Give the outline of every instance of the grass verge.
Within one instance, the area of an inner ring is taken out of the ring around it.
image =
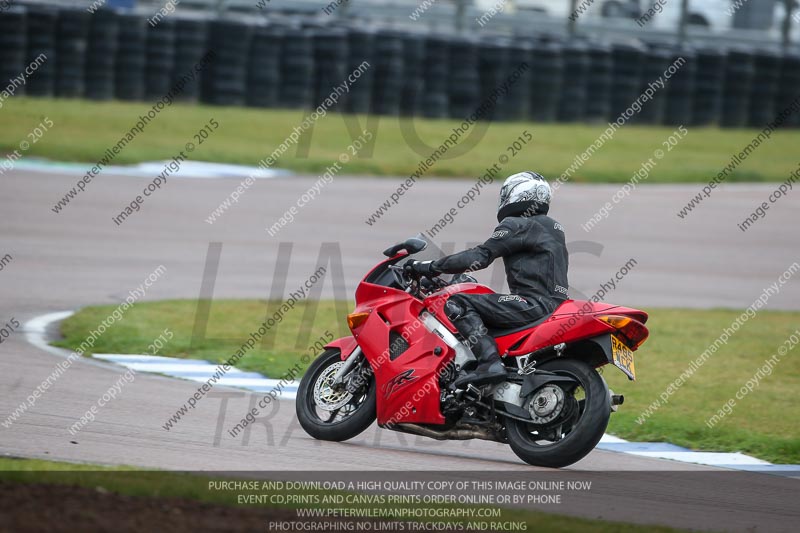
[[[245,109],[175,104],[165,110],[117,156],[116,165],[172,158],[213,116],[221,125],[214,137],[191,155],[197,160],[254,165],[274,151],[303,120],[303,111]],[[152,104],[112,102],[102,103],[75,100],[26,98],[9,99],[2,110],[4,128],[0,129],[0,152],[13,152],[45,116],[51,119],[55,125],[25,153],[25,157],[38,156],[62,161],[95,162],[148,112]],[[480,176],[504,154],[512,159],[503,169],[506,174],[531,168],[554,180],[607,129],[605,125],[518,123],[492,123],[473,148],[458,156],[439,160],[426,174],[441,176]],[[347,118],[353,132],[369,128],[375,135],[374,150],[364,149],[344,167],[343,173],[403,176],[411,175],[435,147],[443,143],[461,121],[353,116]],[[734,154],[738,154],[757,134],[756,130],[724,130],[716,128],[691,128],[690,133],[657,164],[647,181],[653,183],[706,182],[721,171]],[[663,144],[676,128],[625,125],[572,176],[574,182],[626,182],[657,149],[668,150]],[[317,173],[325,170],[348,147],[351,137],[342,115],[332,113],[316,122],[306,150],[292,146],[275,166],[300,172]],[[729,177],[727,181],[783,181],[796,166],[795,148],[800,142],[800,130],[778,131]],[[527,129],[534,140],[514,157],[507,149]],[[406,138],[417,138],[429,147],[412,149]]]
[[[623,438],[641,441],[666,441],[700,450],[721,451],[741,451],[777,463],[800,463],[800,436],[797,432],[800,407],[793,398],[800,387],[800,359],[794,351],[783,357],[773,373],[762,380],[759,386],[737,403],[733,411],[711,429],[705,424],[758,370],[800,323],[800,312],[762,312],[748,322],[659,408],[641,424],[638,420],[648,407],[739,315],[740,311],[722,310],[653,309],[648,324],[652,336],[636,354],[637,382],[630,382],[614,368],[605,367],[604,376],[615,391],[625,395],[625,404],[612,417],[609,431]],[[198,358],[221,362],[229,357],[265,317],[268,302],[223,300],[213,302],[205,340],[192,341],[196,301],[169,301],[138,304],[127,312],[125,318],[108,329],[93,348],[96,353],[149,353],[148,346],[167,326],[175,335],[158,355]],[[267,337],[267,345],[258,345],[241,360],[239,367],[278,377],[295,364],[313,342],[328,330],[336,337],[344,335],[344,316],[337,317],[337,303],[330,301],[300,303]],[[112,305],[85,308],[61,324],[64,339],[54,344],[74,350],[113,309]],[[339,302],[340,313],[346,313],[351,305]]]

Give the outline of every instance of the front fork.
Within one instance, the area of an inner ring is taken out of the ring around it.
[[[334,387],[341,384],[345,376],[351,371],[358,361],[359,357],[362,355],[362,351],[360,347],[356,347],[353,351],[347,358],[334,376],[331,386]]]

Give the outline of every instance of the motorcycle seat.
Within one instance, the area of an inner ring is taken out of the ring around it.
[[[543,317],[534,322],[530,323],[520,326],[516,326],[508,328],[487,328],[488,334],[492,337],[500,337],[508,335],[522,331],[536,326],[544,322],[549,319],[552,314],[551,312]]]

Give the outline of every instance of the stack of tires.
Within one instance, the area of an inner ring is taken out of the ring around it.
[[[650,99],[643,104],[640,112],[630,120],[635,123],[657,125],[663,123],[666,106],[666,91],[662,89],[659,83],[659,79],[663,79],[664,74],[670,65],[672,56],[671,51],[660,46],[649,49],[643,59],[641,80],[638,93]]]
[[[26,33],[27,21],[26,11],[22,8],[13,6],[0,13],[0,90],[4,90],[12,80],[23,74],[26,65],[27,45],[27,37]],[[24,84],[16,87],[15,94],[19,95],[24,94],[25,88]]]
[[[781,56],[768,50],[757,50],[754,55],[754,82],[752,87],[748,120],[748,126],[762,128],[767,124],[774,121],[776,116],[775,104],[781,70]]]
[[[177,18],[174,27],[175,39],[173,65],[171,76],[171,87],[182,87],[177,95],[175,100],[188,101],[197,101],[200,96],[203,72],[198,72],[199,64],[207,52],[208,26],[206,20],[195,18]],[[202,66],[203,69],[210,67],[210,64]]]
[[[297,26],[292,26],[287,29],[283,43],[280,77],[281,81],[279,95],[280,106],[285,108],[296,109],[308,108],[312,107],[313,97],[313,81],[314,63],[312,33]]]
[[[209,48],[214,51],[215,55],[214,59],[208,66],[203,77],[203,100],[214,105],[231,106],[241,106],[245,104],[247,99],[248,55],[250,49],[253,32],[253,26],[235,19],[218,19],[210,22],[209,35]]]
[[[500,103],[500,119],[508,121],[522,121],[529,115],[531,80],[534,74],[531,67],[532,45],[528,42],[521,40],[512,43],[508,51],[508,68],[502,83],[508,82],[508,92],[502,99]]]
[[[67,9],[60,11],[57,28],[56,54],[57,58],[55,91],[56,96],[76,98],[84,96],[85,88],[85,73],[90,19],[90,15],[84,9]]]
[[[269,108],[278,106],[280,93],[281,53],[285,34],[285,30],[279,26],[271,25],[262,25],[254,28],[248,62],[247,101],[247,106]]]
[[[35,73],[29,78],[26,87],[27,94],[37,96],[54,96],[57,60],[56,47],[56,29],[58,18],[58,11],[51,7],[35,4],[28,7],[27,18],[27,51],[25,63],[29,65],[35,62],[40,64]],[[5,81],[5,77],[0,79]]]
[[[424,80],[425,56],[426,41],[423,35],[416,33],[407,33],[402,36],[404,54],[404,62],[403,66],[404,76],[400,112],[404,116],[413,116],[422,114],[423,104],[422,96],[425,84]]]
[[[516,65],[511,65],[509,61],[509,42],[505,39],[493,38],[481,41],[479,51],[479,70],[481,91],[480,106],[491,106],[483,109],[482,120],[498,120],[502,115],[504,100],[508,95],[500,93],[501,88]]]
[[[591,45],[589,53],[590,63],[588,75],[588,81],[591,97],[587,100],[585,112],[585,120],[592,122],[606,122],[611,112],[612,86],[615,61],[614,63],[611,46],[599,42]]]
[[[315,73],[314,78],[314,101],[318,104],[323,102],[332,92],[334,88],[344,83],[348,75],[347,69],[349,53],[347,30],[336,28],[320,28],[313,31]],[[330,109],[338,109],[342,102],[341,98]]]
[[[452,42],[450,58],[449,89],[449,112],[451,117],[463,120],[475,112],[480,102],[480,80],[478,68],[477,43],[473,38],[461,38]]]
[[[644,66],[647,59],[647,52],[644,46],[638,43],[615,43],[612,48],[613,65],[610,104],[610,116],[615,120],[632,105],[642,93]]]
[[[145,82],[145,98],[149,100],[157,100],[162,98],[170,91],[174,66],[175,48],[175,26],[172,18],[162,19],[155,27],[148,23],[146,35],[146,59]]]
[[[696,55],[693,49],[687,48],[678,48],[673,51],[670,63],[675,65],[670,67],[672,73],[666,84],[666,103],[664,123],[670,125],[688,125],[692,123],[693,100],[695,89],[695,75],[697,67]]]
[[[589,61],[588,47],[582,42],[571,42],[564,46],[564,78],[566,82],[562,88],[558,109],[558,120],[564,122],[577,122],[584,120],[587,98],[589,93],[587,83],[588,83]]]
[[[417,96],[417,100],[420,104],[422,116],[433,118],[443,118],[449,116],[449,65],[451,48],[449,39],[443,36],[428,36],[425,40],[423,70],[424,81],[422,94]]]
[[[144,17],[134,14],[119,14],[119,39],[115,64],[115,97],[121,100],[138,101],[143,100],[145,93],[145,76],[147,41],[146,21]]]
[[[118,43],[119,21],[117,14],[113,10],[102,9],[95,12],[90,19],[88,46],[86,64],[86,82],[85,97],[94,100],[108,100],[113,99],[115,92],[114,88],[115,74],[115,60]]]
[[[797,106],[800,105],[800,55],[793,53],[787,53],[782,57],[779,82],[779,88],[776,98],[776,114],[791,108],[794,104],[795,110],[791,114],[783,126],[796,126],[800,125],[800,110],[796,110]]]
[[[694,95],[692,125],[707,125],[716,124],[719,120],[722,101],[722,93],[725,69],[725,55],[717,49],[707,48],[699,48],[696,55],[697,67],[695,78],[695,91]]]
[[[372,109],[374,113],[382,115],[399,115],[401,107],[402,96],[404,87],[404,47],[402,34],[395,32],[381,32],[376,40],[373,90],[372,99]]]
[[[322,25],[307,18],[285,18],[279,23],[252,24],[244,18],[164,18],[153,25],[139,15],[100,9],[91,15],[84,9],[54,8],[37,3],[24,7],[13,5],[0,11],[0,81],[26,76],[26,83],[15,86],[15,94],[138,101],[159,99],[176,89],[175,99],[234,106],[312,108],[324,100],[358,68],[361,72],[334,108],[345,112],[464,119],[486,103],[481,119],[579,122],[615,120],[645,93],[654,96],[627,120],[643,124],[746,126],[762,128],[800,97],[800,55],[736,48],[724,53],[712,48],[688,49],[646,48],[637,41],[610,45],[573,40],[567,43],[488,36],[481,38],[416,34],[394,29],[374,30],[342,21]],[[214,58],[198,72],[199,63],[210,50]],[[800,125],[800,111],[787,119],[786,125]],[[25,67],[35,61],[40,63],[34,73],[25,74]]]
[[[556,120],[560,96],[564,81],[563,76],[564,70],[563,49],[559,43],[542,41],[535,43],[532,53],[531,68],[533,72],[530,89],[530,105],[529,116],[532,120],[540,122],[552,122]]]
[[[720,123],[723,127],[742,127],[747,124],[750,106],[750,96],[753,86],[755,69],[753,55],[749,50],[736,48],[729,51],[726,62],[722,108]]]
[[[375,68],[374,48],[375,44],[375,31],[357,28],[353,28],[348,31],[348,61],[347,72],[352,73],[366,61],[369,65],[361,68],[362,72],[356,83],[351,86],[350,91],[345,99],[344,108],[347,112],[365,114],[370,111],[371,99]]]

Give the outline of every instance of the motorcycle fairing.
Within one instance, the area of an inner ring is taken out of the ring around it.
[[[356,312],[370,310],[370,315],[357,330],[355,337],[372,369],[378,384],[377,397],[377,420],[380,425],[403,423],[428,423],[441,424],[445,422],[440,410],[440,392],[439,377],[447,363],[454,359],[455,353],[441,338],[428,332],[418,317],[424,308],[421,301],[409,297],[405,292],[369,284],[362,284],[359,290],[359,297]]]

